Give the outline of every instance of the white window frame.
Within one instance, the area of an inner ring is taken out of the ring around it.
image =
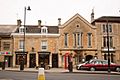
[[[42,40],[41,43],[41,51],[47,51],[48,47],[48,43],[47,40]],[[43,48],[44,46],[45,48],[46,49]]]
[[[19,40],[19,49],[22,50],[24,49],[24,40]]]
[[[41,29],[41,34],[45,34],[48,33],[48,28],[45,26],[44,25]]]
[[[20,28],[19,26],[19,33],[24,33],[24,28],[26,33],[26,28],[23,27],[25,26],[21,26]]]

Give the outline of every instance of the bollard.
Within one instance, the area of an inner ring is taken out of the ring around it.
[[[39,68],[38,75],[38,80],[45,80],[44,68]]]

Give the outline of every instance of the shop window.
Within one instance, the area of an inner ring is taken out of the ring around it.
[[[27,55],[25,54],[16,54],[16,65],[19,65],[21,61],[24,61],[25,66],[27,63]]]

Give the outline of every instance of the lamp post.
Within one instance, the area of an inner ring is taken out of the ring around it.
[[[107,26],[106,24],[107,28],[107,41],[108,53],[108,73],[110,73],[111,72],[110,67],[110,59],[109,46],[109,31],[108,20],[107,21]]]
[[[29,12],[31,10],[30,7],[31,6],[26,7],[28,8],[24,7],[24,34],[23,47],[23,55],[24,53],[25,55],[25,39],[26,27],[25,28],[26,20],[26,13],[27,9]],[[24,55],[22,57],[22,59],[20,63],[20,70],[24,70]]]

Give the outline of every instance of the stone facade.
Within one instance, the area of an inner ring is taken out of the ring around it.
[[[88,60],[95,57],[96,55],[97,50],[96,46],[97,48],[96,41],[96,27],[91,25],[88,21],[86,21],[83,17],[78,14],[75,15],[65,23],[63,25],[59,26],[60,37],[59,40],[59,50],[61,55],[60,55],[61,66],[66,68],[68,67],[68,63],[70,60],[69,61],[69,56],[72,56],[71,59],[72,60],[74,65],[75,65],[82,62],[82,60]]]
[[[0,59],[1,57],[0,62],[0,66],[1,68],[3,61],[5,63],[5,67],[13,67],[12,63],[13,65],[13,54],[12,49],[13,51],[12,46],[13,48],[13,43],[11,35],[12,31],[13,33],[14,31],[17,27],[16,25],[0,25]]]
[[[25,67],[33,68],[38,67],[43,67],[47,68],[50,67],[57,68],[59,67],[68,68],[68,64],[72,61],[74,66],[85,61],[89,60],[93,58],[103,59],[107,59],[108,53],[107,41],[106,24],[110,25],[109,30],[110,30],[109,35],[109,50],[111,62],[120,63],[120,36],[120,31],[119,33],[120,27],[120,20],[119,22],[120,17],[102,17],[95,20],[94,19],[94,13],[92,16],[92,24],[91,24],[80,15],[76,14],[63,24],[61,24],[61,18],[58,18],[58,26],[51,26],[41,25],[41,20],[38,20],[38,25],[27,25],[25,26],[21,25],[21,21],[19,20],[17,21],[17,25],[13,27],[10,29],[9,38],[4,36],[3,32],[0,37],[0,48],[1,52],[6,51],[4,51],[2,46],[4,41],[10,42],[10,49],[6,52],[10,52],[13,54],[5,54],[5,56],[10,56],[10,59],[9,64],[11,65],[6,67],[19,67],[21,62],[23,61]],[[2,58],[4,56],[2,53]],[[25,34],[24,32],[25,29]]]
[[[52,36],[48,35],[49,36],[45,35],[47,36],[34,34],[28,35],[26,32],[25,43],[25,49],[27,56],[27,60],[26,67],[30,67],[30,54],[35,54],[34,58],[37,59],[35,61],[35,65],[38,66],[40,65],[39,60],[38,62],[39,54],[43,52],[43,53],[47,54],[45,53],[49,53],[49,64],[52,64],[52,56],[51,58],[52,54],[57,54],[58,50],[58,44],[57,46],[58,40],[58,38],[56,38],[60,35],[56,36]],[[22,51],[19,47],[19,43],[20,45],[19,41],[22,40],[23,40],[23,34],[22,36],[18,35],[15,36],[15,33],[13,37],[14,37],[14,42],[15,46],[14,47],[14,51],[12,51],[16,54],[20,52],[21,52],[20,55],[22,52]],[[47,46],[49,46],[46,51],[42,51],[41,46],[41,42],[43,41],[47,41]],[[20,66],[15,64],[16,60],[16,58],[14,55],[14,60],[15,58],[14,63],[13,65],[16,66]]]
[[[109,39],[109,50],[110,58],[111,62],[114,62],[120,64],[120,40],[119,42],[120,38],[120,31],[119,33],[120,27],[120,17],[110,16],[105,16],[101,17],[95,20],[92,24],[96,26],[97,27],[96,31],[97,29],[97,34],[96,32],[97,38],[96,37],[97,42],[98,46],[97,44],[97,51],[98,49],[97,53],[99,54],[99,58],[102,59],[106,59],[107,61],[108,57],[108,53],[107,38],[108,35]],[[108,28],[108,32],[109,31],[107,35],[107,28]],[[108,24],[108,27],[107,26]]]

